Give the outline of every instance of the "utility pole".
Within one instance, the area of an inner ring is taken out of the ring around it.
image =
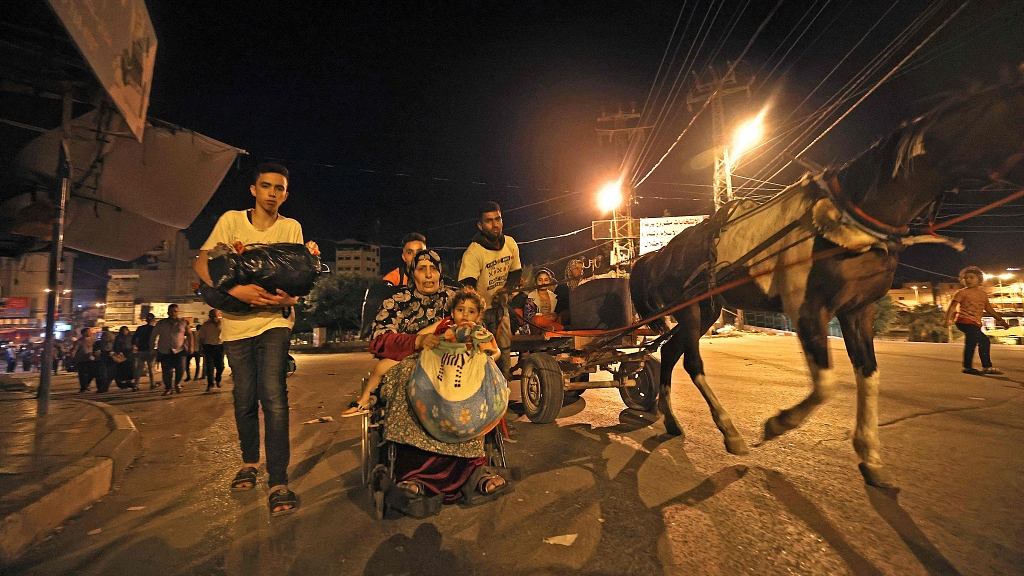
[[[611,149],[617,162],[621,166],[635,139],[644,140],[651,126],[640,126],[641,113],[636,110],[636,103],[632,101],[628,112],[619,104],[617,112],[612,113],[602,110],[601,116],[597,118],[598,125],[597,132],[602,146]],[[612,211],[612,219],[607,230],[608,234],[598,238],[596,223],[594,239],[609,239],[614,242],[609,261],[618,271],[622,272],[622,265],[631,261],[636,252],[636,245],[639,238],[639,221],[632,218],[632,207],[634,203],[634,192],[624,177],[620,183],[627,188],[622,190],[624,202]]]
[[[694,72],[694,90],[687,99],[688,108],[692,110],[695,105],[703,106],[708,100],[712,118],[712,142],[715,153],[715,159],[713,183],[714,195],[714,206],[716,211],[726,202],[733,199],[731,180],[731,160],[727,145],[724,101],[727,96],[745,91],[749,99],[753,75],[738,74],[735,65],[728,63],[729,69],[722,75],[710,65],[701,76]]]

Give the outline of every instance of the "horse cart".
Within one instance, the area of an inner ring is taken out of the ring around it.
[[[525,413],[533,423],[549,423],[554,421],[567,398],[579,397],[586,389],[617,388],[627,408],[650,412],[656,411],[661,362],[651,355],[657,344],[650,339],[655,334],[646,328],[621,331],[633,322],[634,316],[628,278],[596,278],[580,285],[570,292],[570,309],[572,317],[572,330],[541,332],[512,336],[510,387],[519,386]],[[369,288],[364,302],[362,339],[368,337],[373,318],[382,301],[395,292],[393,287],[381,285]]]
[[[533,423],[550,423],[555,419],[567,398],[579,397],[586,389],[617,388],[627,408],[650,412],[656,409],[661,363],[651,355],[656,344],[649,338],[655,334],[647,328],[624,329],[633,322],[634,316],[627,278],[596,278],[573,289],[570,294],[571,331],[541,331],[537,334],[513,335],[511,348],[513,364],[511,386],[519,385],[525,414]]]

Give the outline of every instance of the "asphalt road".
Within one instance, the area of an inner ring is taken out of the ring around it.
[[[807,372],[794,337],[746,336],[702,341],[709,381],[752,447],[750,456],[727,455],[702,399],[679,367],[672,402],[686,437],[667,437],[662,424],[651,416],[624,410],[616,390],[592,390],[563,410],[556,424],[537,425],[518,419],[505,455],[523,474],[514,494],[477,508],[447,507],[434,519],[375,521],[367,491],[360,486],[358,420],[337,418],[342,405],[354,398],[361,374],[373,363],[367,354],[300,355],[298,372],[290,379],[292,418],[292,485],[303,503],[297,514],[269,519],[265,485],[250,493],[231,493],[226,488],[239,463],[227,378],[224,394],[203,396],[198,385],[169,400],[154,392],[112,393],[106,400],[128,412],[142,432],[144,452],[118,489],[24,556],[10,573],[41,575],[197,574],[284,575],[386,574],[435,575],[633,574],[1012,575],[1024,574],[1024,347],[994,346],[994,361],[1008,373],[998,378],[961,375],[958,345],[879,342],[883,457],[902,490],[897,494],[864,486],[850,442],[855,404],[853,378],[840,340],[832,341],[841,380],[839,392],[800,429],[758,446],[763,420],[807,393]],[[303,424],[329,414],[334,422]],[[57,394],[73,394],[72,386],[58,386]],[[544,542],[558,536],[571,545]]]

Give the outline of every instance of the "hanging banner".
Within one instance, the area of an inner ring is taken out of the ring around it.
[[[640,218],[640,255],[657,250],[664,246],[681,231],[706,219],[706,215],[689,216],[654,218]]]
[[[50,5],[63,24],[126,121],[133,134],[142,142],[154,68],[157,40],[144,0],[48,0]]]
[[[28,297],[9,297],[4,300],[6,306],[0,305],[1,312],[0,317],[5,318],[28,318],[31,314],[31,299]]]

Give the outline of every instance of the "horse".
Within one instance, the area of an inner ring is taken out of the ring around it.
[[[677,234],[667,245],[636,260],[630,274],[630,288],[635,309],[643,319],[694,300],[695,294],[719,293],[671,313],[677,324],[671,331],[663,320],[649,324],[664,335],[658,406],[669,434],[683,434],[670,406],[672,369],[682,356],[684,369],[706,400],[730,454],[747,454],[747,445],[706,381],[698,340],[712,326],[724,306],[786,313],[792,320],[809,367],[812,389],[802,401],[765,421],[764,440],[770,440],[801,425],[814,410],[833,395],[836,381],[827,345],[828,322],[838,317],[857,385],[857,410],[853,446],[860,459],[859,468],[868,485],[895,487],[882,462],[878,430],[879,373],[873,346],[875,303],[890,290],[901,248],[927,237],[911,237],[909,225],[919,218],[934,218],[944,194],[964,184],[1001,181],[1019,174],[1024,148],[1024,83],[1015,83],[953,96],[930,112],[904,124],[842,167],[811,172],[762,205],[743,199],[727,203],[710,218]]]

